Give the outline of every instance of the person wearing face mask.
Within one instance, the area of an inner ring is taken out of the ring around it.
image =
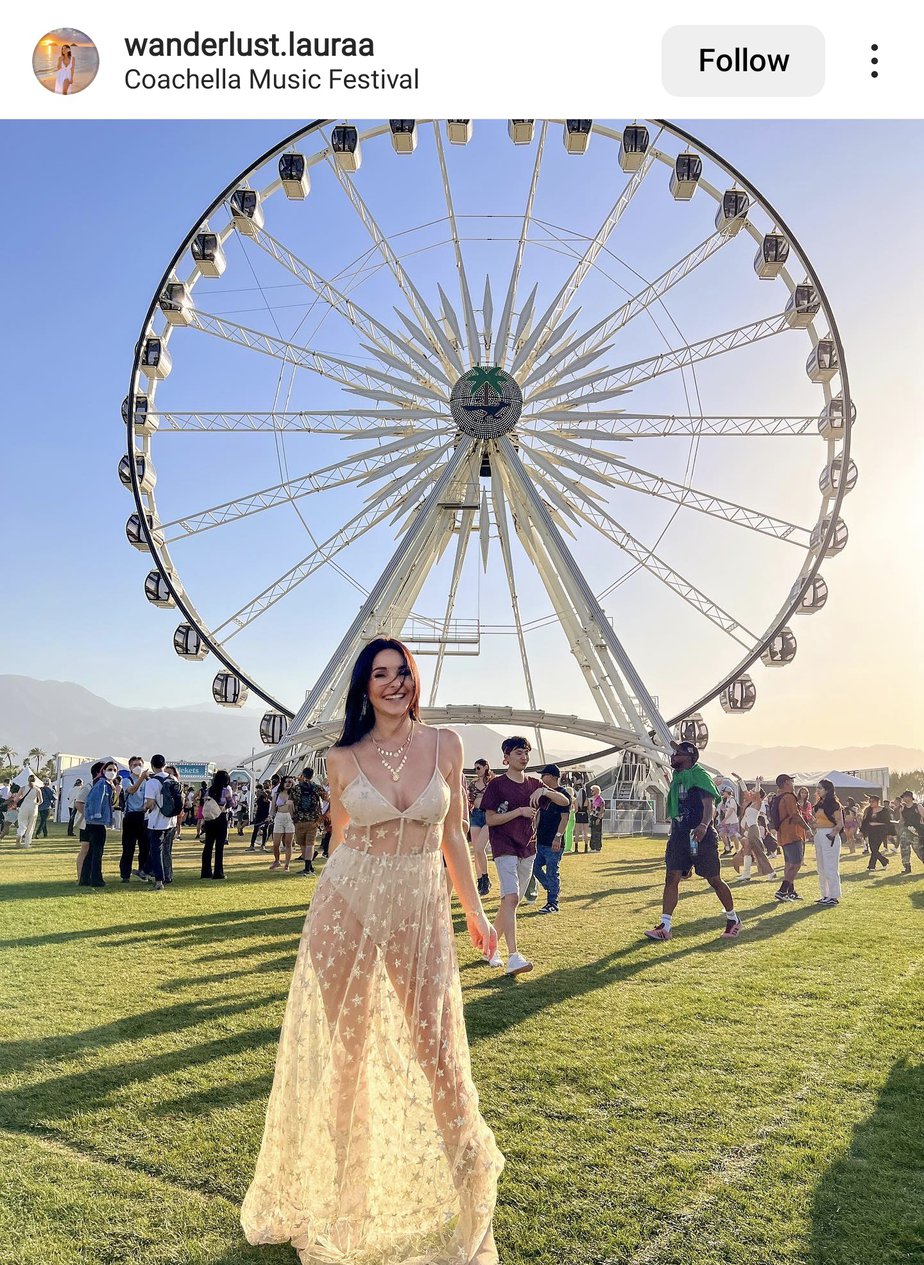
[[[120,861],[120,873],[123,884],[130,882],[136,845],[138,852],[137,877],[147,879],[148,853],[147,826],[144,810],[144,784],[147,777],[147,771],[142,757],[135,755],[130,758],[129,767],[133,781],[124,789],[125,803],[121,832],[122,850]]]
[[[105,845],[107,828],[112,827],[115,796],[115,785],[118,774],[118,764],[112,757],[106,757],[101,762],[101,770],[90,789],[84,807],[85,828],[87,837],[88,850],[81,869],[79,885],[97,887],[106,886],[102,875],[102,858]]]

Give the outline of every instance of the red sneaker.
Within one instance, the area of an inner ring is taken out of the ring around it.
[[[671,929],[662,923],[660,923],[653,928],[645,930],[644,935],[653,940],[659,940],[666,941],[671,939]]]
[[[720,938],[732,939],[738,937],[741,931],[741,920],[737,918],[733,921],[727,921],[726,926]]]

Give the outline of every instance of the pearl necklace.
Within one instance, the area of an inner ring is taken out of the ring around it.
[[[370,732],[370,739],[379,756],[381,762],[391,776],[393,782],[398,782],[409,755],[409,750],[415,727],[415,723],[412,718],[410,729],[406,740],[397,751],[387,751],[380,747]],[[400,762],[395,766],[390,763],[388,757],[394,758],[401,757]]]

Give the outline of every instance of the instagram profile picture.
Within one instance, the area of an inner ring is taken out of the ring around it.
[[[99,66],[98,52],[95,44],[85,33],[75,28],[64,27],[47,32],[37,43],[34,49],[32,62],[34,74],[45,89],[59,95],[73,95],[82,91],[92,83],[96,76]]]

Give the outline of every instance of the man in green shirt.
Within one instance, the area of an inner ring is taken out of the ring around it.
[[[721,796],[708,772],[698,763],[699,751],[691,742],[672,742],[671,766],[673,770],[667,809],[671,827],[665,855],[666,873],[660,923],[644,932],[645,936],[653,940],[670,940],[672,917],[678,901],[680,880],[694,870],[713,888],[723,907],[725,926],[720,938],[733,939],[740,935],[741,923],[734,909],[734,899],[730,889],[721,877],[721,864],[718,852],[718,836],[713,824],[714,809]]]

